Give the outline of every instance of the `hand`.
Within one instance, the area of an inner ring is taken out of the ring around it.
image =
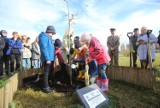
[[[46,64],[51,64],[51,61],[47,61]]]
[[[9,48],[12,48],[10,45]]]
[[[115,49],[111,47],[111,51],[113,51]]]
[[[35,54],[40,55],[40,53],[37,53]]]

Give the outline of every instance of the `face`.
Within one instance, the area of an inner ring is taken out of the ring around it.
[[[115,30],[113,30],[112,32],[111,30],[111,35],[115,35]]]
[[[134,35],[136,35],[136,37],[139,33],[138,29],[137,31],[134,31]]]
[[[27,36],[23,36],[22,39],[25,40],[27,39]]]
[[[18,38],[18,34],[14,34],[13,37],[14,38],[18,39],[16,38]]]
[[[89,46],[89,43],[84,41],[81,41],[81,45],[84,46],[84,45]]]
[[[142,27],[141,30],[141,34],[143,34],[147,33],[147,29]]]
[[[51,37],[56,34],[52,33],[47,33],[49,37]]]
[[[7,33],[2,33],[3,36],[7,36]]]
[[[60,48],[61,47],[55,46],[55,48],[56,50]]]

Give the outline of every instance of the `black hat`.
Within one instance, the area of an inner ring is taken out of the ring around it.
[[[81,42],[80,44],[79,36],[76,36],[74,39],[75,48],[77,49],[81,47]]]
[[[110,28],[110,31],[115,31],[117,29],[113,28]]]
[[[134,32],[139,30],[140,29],[136,28],[135,27]]]
[[[48,26],[46,30],[46,33],[51,33],[56,34],[55,28],[52,26]]]
[[[1,30],[0,33],[1,36],[2,34],[3,33],[7,33],[7,31],[5,30]]]
[[[53,44],[57,47],[61,47],[62,46],[62,42],[58,39],[57,38],[54,42],[56,43]]]

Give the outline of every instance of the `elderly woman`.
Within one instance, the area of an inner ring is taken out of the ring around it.
[[[104,47],[105,46],[102,46],[98,39],[94,37],[92,37],[88,34],[82,34],[81,38],[80,39],[82,44],[86,44],[88,46],[89,52],[89,62],[94,61],[92,60],[96,60],[98,65],[98,73],[97,84],[101,89],[103,92],[108,91],[108,81],[106,73],[106,69],[107,67],[106,63],[110,61],[111,60],[107,52]]]
[[[142,69],[143,68],[147,68],[148,66],[149,61],[148,58],[149,58],[148,55],[148,45],[147,47],[148,43],[148,39],[147,32],[148,31],[147,27],[142,26],[144,27],[141,28],[141,32],[138,36],[138,38],[136,44],[137,46],[138,44],[138,55],[141,62]],[[151,51],[150,49],[152,61],[156,60],[155,59],[155,48],[154,44],[155,42],[156,44],[157,40],[156,36],[151,33],[150,35],[149,33],[149,39],[150,43],[149,43],[151,46]]]

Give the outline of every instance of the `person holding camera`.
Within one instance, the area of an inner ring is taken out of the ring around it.
[[[157,39],[155,35],[151,33],[149,33],[149,38],[148,37],[147,32],[148,31],[147,27],[143,26],[142,28],[141,26],[141,32],[138,36],[138,38],[136,44],[138,47],[138,55],[141,63],[141,67],[143,68],[147,68],[149,63],[149,59],[148,50],[149,50],[148,48],[148,43],[151,46],[150,52],[151,54],[152,62],[156,59],[155,56],[155,48],[154,43],[158,42],[157,41]],[[149,43],[148,42],[148,38],[149,39],[149,41],[151,43]]]
[[[136,27],[133,31],[134,35],[133,33],[133,37],[132,35],[131,38],[130,38],[133,49],[132,56],[133,54],[133,66],[134,68],[137,67],[137,61],[136,63],[137,59],[137,52],[138,46],[136,44],[139,33],[139,29],[137,28]]]

